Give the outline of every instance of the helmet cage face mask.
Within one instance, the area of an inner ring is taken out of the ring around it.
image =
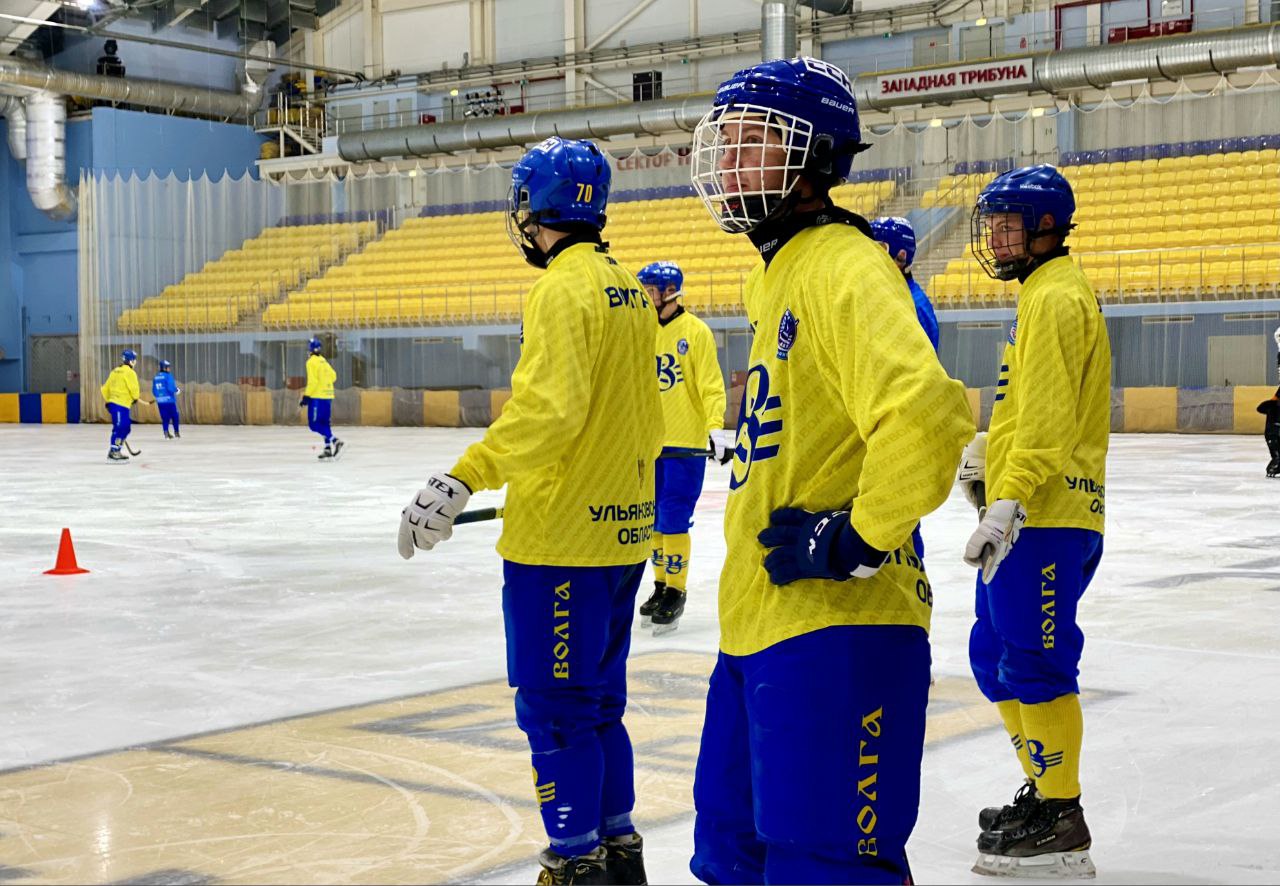
[[[746,233],[781,213],[804,170],[813,142],[813,126],[808,120],[761,105],[735,103],[714,107],[706,114],[695,129],[692,159],[692,182],[708,211],[721,229],[729,233]]]
[[[508,212],[506,218],[506,231],[513,245],[523,253],[527,249],[536,247],[535,240],[537,223],[530,208],[530,198],[527,186],[513,184],[508,195]]]
[[[1029,249],[1030,240],[1036,236],[1060,233],[1057,229],[1050,231],[1034,232],[1034,209],[1030,204],[1002,201],[998,202],[984,202],[980,200],[971,214],[971,246],[973,254],[984,271],[991,278],[1004,281],[1014,280],[1032,258]],[[999,231],[999,236],[1005,241],[1000,251],[1006,254],[1004,258],[999,257],[994,241],[997,235],[996,226],[997,217],[1003,218],[1011,215],[1017,217],[1021,223],[1017,234],[1013,231]]]

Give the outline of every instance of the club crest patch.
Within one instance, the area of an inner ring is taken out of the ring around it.
[[[787,361],[789,352],[795,342],[798,331],[798,320],[788,307],[784,313],[779,324],[778,338],[777,359]]]

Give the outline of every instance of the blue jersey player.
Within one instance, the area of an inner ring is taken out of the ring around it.
[[[162,422],[165,439],[180,438],[180,418],[177,401],[177,396],[180,392],[172,373],[172,363],[168,360],[160,360],[157,373],[153,378],[152,387],[153,399],[157,405]]]
[[[910,290],[918,318],[936,352],[939,348],[939,328],[932,303],[911,272],[911,267],[916,250],[916,238],[913,226],[908,219],[901,217],[881,217],[872,221],[871,226],[874,238],[883,244],[902,272]]]

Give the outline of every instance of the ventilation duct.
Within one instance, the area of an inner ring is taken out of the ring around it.
[[[27,148],[26,173],[28,190],[34,206],[56,220],[68,220],[76,216],[76,192],[65,183],[66,157],[65,134],[66,113],[64,96],[45,91],[37,91],[26,97],[25,106],[27,117]]]
[[[1049,53],[1032,58],[1033,85],[1016,87],[998,84],[957,88],[930,93],[928,103],[939,104],[1014,92],[1060,92],[1081,88],[1104,88],[1111,83],[1137,79],[1162,80],[1280,63],[1280,24]],[[339,155],[348,162],[374,161],[392,157],[423,157],[466,150],[495,149],[535,143],[553,134],[571,138],[606,138],[623,134],[659,134],[692,130],[711,102],[703,95],[599,109],[586,108],[462,122],[403,127],[344,134],[338,140]],[[875,91],[876,75],[861,75],[854,82],[859,108],[881,110],[902,105],[922,104],[920,97],[900,96],[879,97]]]
[[[7,86],[81,97],[169,112],[179,112],[220,120],[246,119],[262,105],[263,84],[270,67],[266,62],[242,61],[237,71],[241,90],[237,93],[129,77],[121,78],[61,71],[11,56],[0,56],[0,91]],[[261,44],[275,49],[273,44]]]
[[[7,140],[10,151],[14,158],[20,163],[26,159],[26,136],[27,128],[26,115],[20,97],[15,95],[0,95],[0,116],[7,120]]]
[[[1062,50],[1034,57],[1032,61],[1032,84],[1016,87],[1005,84],[992,84],[933,91],[929,95],[929,104],[939,104],[1016,92],[1043,92],[1055,94],[1082,88],[1104,89],[1113,83],[1137,80],[1173,80],[1196,75],[1231,72],[1241,68],[1277,65],[1280,61],[1280,23],[1265,26],[1200,33],[1102,46]],[[854,82],[859,108],[881,110],[897,106],[921,104],[921,97],[908,95],[878,96],[876,88],[877,74],[860,75]]]

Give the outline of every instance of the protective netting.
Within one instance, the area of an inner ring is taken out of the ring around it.
[[[505,240],[500,212],[509,186],[509,164],[441,168],[425,159],[418,167],[383,175],[289,176],[282,180],[91,176],[81,180],[80,244],[81,378],[91,394],[127,346],[142,354],[138,372],[146,390],[159,359],[172,360],[186,414],[196,420],[254,423],[300,421],[296,405],[308,337],[320,335],[343,390],[334,414],[373,423],[486,422],[518,358],[522,297],[535,276]],[[1013,290],[971,273],[967,217],[978,189],[1001,169],[1038,162],[1066,164],[1081,206],[1073,241],[1107,308],[1118,388],[1228,388],[1274,383],[1272,331],[1280,324],[1280,160],[1280,95],[1275,72],[1260,71],[1246,85],[1224,78],[1198,92],[1184,86],[1167,96],[1110,97],[1088,108],[1066,102],[1011,114],[866,128],[870,148],[855,161],[855,180],[840,197],[864,213],[910,215],[919,236],[915,275],[933,294],[942,319],[942,358],[949,371],[975,389],[993,385],[1013,312]],[[726,377],[743,366],[750,335],[738,300],[742,279],[756,260],[744,238],[721,233],[692,194],[688,146],[616,152],[608,238],[627,264],[681,256],[690,308],[709,318],[717,333]],[[103,418],[98,397],[85,396],[85,418]],[[1116,187],[1130,215],[1115,212]]]

